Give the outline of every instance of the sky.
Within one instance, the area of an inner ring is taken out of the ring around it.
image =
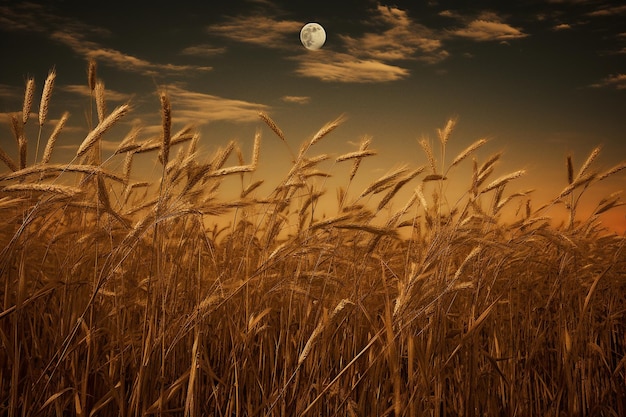
[[[489,1],[335,1],[243,0],[160,5],[154,2],[0,1],[0,44],[3,60],[0,70],[0,123],[6,127],[0,136],[0,145],[10,155],[16,152],[8,121],[11,113],[21,111],[26,79],[34,76],[39,96],[49,69],[55,68],[57,75],[44,137],[67,109],[71,115],[53,158],[70,157],[87,133],[90,94],[87,84],[87,61],[95,58],[99,78],[105,82],[108,111],[129,101],[133,112],[105,137],[104,149],[113,149],[134,123],[142,122],[146,138],[158,133],[160,121],[158,92],[165,91],[171,96],[174,131],[192,122],[202,132],[201,146],[208,154],[234,138],[249,156],[255,132],[261,128],[263,135],[259,178],[278,178],[286,173],[291,158],[288,150],[258,117],[259,110],[269,114],[286,135],[290,147],[296,149],[326,123],[344,114],[344,123],[316,146],[316,152],[337,155],[356,150],[362,137],[369,136],[378,155],[366,161],[358,178],[364,185],[405,163],[414,167],[428,163],[418,143],[424,137],[437,149],[437,130],[453,117],[457,122],[445,152],[447,162],[477,139],[486,138],[488,142],[475,155],[480,163],[496,152],[504,152],[494,176],[524,169],[527,174],[510,185],[509,193],[533,188],[537,206],[558,194],[567,185],[566,156],[572,154],[575,171],[597,145],[603,147],[595,165],[604,171],[626,159],[626,7],[618,0],[523,0],[515,2]],[[327,41],[321,49],[309,52],[300,42],[299,31],[306,22],[318,22],[326,29]],[[589,205],[610,193],[624,189],[625,170],[599,183],[582,202]],[[616,231],[626,231],[626,209],[618,207],[606,219]],[[467,187],[469,172],[459,168],[455,183]],[[346,176],[342,167],[331,166],[333,176]],[[37,94],[32,112],[39,111]]]

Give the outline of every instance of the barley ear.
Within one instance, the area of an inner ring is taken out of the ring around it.
[[[596,159],[600,152],[600,147],[596,147],[590,154],[587,159],[584,163],[573,182],[575,182],[584,176],[587,171],[595,159]]]
[[[9,169],[14,172],[18,170],[18,166],[16,164],[5,151],[1,148],[0,149],[0,160],[2,160]]]
[[[453,161],[448,169],[449,169],[458,164],[468,157],[468,156],[486,143],[488,141],[485,139],[480,139],[472,144],[460,153]]]
[[[22,114],[22,124],[26,124],[29,118],[33,100],[35,87],[35,81],[33,77],[29,77],[26,84]]]
[[[27,147],[27,142],[21,118],[18,118],[17,114],[11,114],[11,129],[15,139],[18,146],[19,160],[19,169],[23,169],[26,167]]]
[[[53,131],[48,140],[42,157],[42,163],[48,163],[51,157],[52,151],[54,147],[57,138],[64,126],[66,122],[69,117],[69,112],[65,112],[60,119],[55,127],[54,131]]]
[[[252,160],[251,165],[255,168],[255,170],[258,165],[259,157],[260,153],[261,133],[260,131],[256,131],[254,140],[253,149]]]
[[[289,146],[284,135],[282,131],[271,118],[269,115],[264,112],[259,112],[259,116],[266,124],[283,142],[287,147],[291,155],[293,160],[295,160],[295,155],[292,150]]]
[[[169,97],[165,92],[161,92],[160,96],[162,119],[162,129],[163,133],[162,140],[162,162],[164,166],[167,165],[167,161],[168,161],[171,142],[171,105]]]
[[[44,87],[40,104],[39,113],[39,125],[42,126],[47,118],[49,104],[54,84],[56,77],[56,72],[54,68],[49,71],[49,73],[44,83]]]
[[[568,155],[567,158],[566,162],[567,166],[567,174],[568,184],[572,184],[574,180],[573,173],[573,168],[572,155]]]
[[[98,122],[101,123],[106,116],[107,111],[106,107],[105,94],[105,89],[104,82],[98,80],[95,85],[94,90],[96,104],[96,108],[98,116]]]
[[[92,130],[82,142],[77,152],[76,157],[82,157],[88,150],[92,148],[96,141],[117,122],[128,113],[131,105],[125,104],[118,107],[107,117]]]
[[[510,181],[518,178],[525,174],[525,170],[519,170],[509,174],[500,177],[489,184],[486,188],[481,191],[481,194],[487,192],[504,185]]]
[[[426,155],[431,168],[433,174],[437,174],[436,163],[432,149],[430,145],[430,144],[426,138],[422,138],[419,142],[419,143]]]
[[[441,144],[445,146],[457,122],[457,118],[455,117],[448,119],[448,120],[445,127],[442,129],[437,129],[438,136],[441,143]]]
[[[326,124],[314,135],[309,144],[309,147],[313,145],[335,129],[341,124],[342,124],[345,119],[345,115],[341,114],[338,118],[333,121]]]
[[[88,84],[90,91],[94,91],[96,86],[97,74],[96,76],[97,70],[97,64],[95,60],[96,59],[91,58],[90,60],[89,58],[88,69]]]

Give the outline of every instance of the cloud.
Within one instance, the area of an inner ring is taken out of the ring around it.
[[[206,30],[211,34],[218,35],[234,41],[256,45],[269,48],[282,49],[290,45],[286,40],[290,36],[297,37],[302,26],[301,22],[290,20],[277,20],[271,17],[260,15],[253,15],[251,16],[241,16],[231,18],[225,22],[208,26]]]
[[[573,27],[569,24],[563,23],[559,24],[558,24],[553,27],[553,30],[558,31],[564,30],[568,30],[572,28]]]
[[[310,58],[301,59],[296,72],[299,76],[317,78],[323,81],[332,82],[365,83],[386,82],[399,80],[409,76],[409,70],[400,67],[387,64],[376,60],[366,59],[359,59],[347,54],[329,53],[325,57],[317,59]],[[313,54],[307,54],[308,57]]]
[[[20,111],[21,109],[21,102],[24,98],[25,88],[20,88],[13,85],[0,84],[0,97],[6,100],[10,99],[11,101],[15,101],[20,103]]]
[[[61,91],[82,96],[83,97],[89,98],[93,95],[91,91],[87,85],[71,84],[73,85],[64,85],[56,87]],[[105,84],[105,92],[104,96],[106,101],[119,102],[127,102],[131,97],[131,95],[122,93],[106,88]]]
[[[457,19],[460,19],[461,17],[458,13],[451,10],[446,9],[438,13],[439,16]]]
[[[0,6],[0,26],[3,30],[12,31],[24,31],[36,33],[48,33],[63,28],[69,31],[106,37],[110,36],[111,32],[105,29],[92,25],[85,24],[79,21],[61,16],[50,12],[49,8],[43,5],[30,2],[15,2],[9,6]]]
[[[366,33],[359,37],[344,36],[340,37],[343,41],[349,53],[357,57],[385,61],[410,60],[414,59],[429,63],[437,63],[448,57],[448,52],[443,49],[442,43],[435,31],[413,21],[405,11],[395,7],[384,6],[378,5],[370,22],[377,30]]]
[[[174,119],[182,122],[186,124],[191,123],[198,125],[214,121],[243,122],[253,122],[258,120],[258,111],[269,111],[269,106],[257,103],[248,102],[242,100],[230,99],[188,90],[179,86],[168,86],[167,90],[172,102],[172,111]]]
[[[51,38],[71,48],[74,52],[87,58],[92,58],[104,64],[112,66],[124,71],[128,71],[140,73],[144,75],[157,75],[163,72],[172,73],[188,73],[194,71],[206,72],[213,68],[206,66],[182,65],[153,63],[149,61],[133,56],[111,48],[105,48],[94,42],[84,39],[83,36],[77,33],[64,31],[57,31],[51,34]]]
[[[346,52],[326,50],[303,54],[293,59],[299,62],[295,72],[300,76],[315,78],[328,82],[363,83],[375,83],[395,81],[407,78],[411,74],[408,69],[396,64],[397,61],[415,60],[431,64],[437,63],[447,58],[449,54],[444,48],[436,32],[414,21],[407,12],[398,8],[379,5],[371,11],[371,17],[367,20],[368,30],[359,36],[338,35]]]
[[[626,89],[626,74],[621,74],[617,74],[611,75],[605,78],[599,82],[591,85],[591,87],[596,88],[613,88],[618,90],[622,90]]]
[[[489,20],[481,19],[472,20],[465,27],[450,31],[450,33],[455,36],[466,38],[478,41],[505,41],[513,39],[522,38],[528,36],[519,29],[513,27],[506,23],[503,23],[498,17],[493,17]]]
[[[310,97],[304,96],[291,96],[287,95],[289,96],[282,96],[281,100],[288,103],[303,104],[308,104],[310,101]]]
[[[587,16],[597,17],[610,16],[621,15],[626,14],[626,4],[621,6],[612,6],[601,8],[597,10],[588,13]]]
[[[111,31],[92,25],[88,25],[80,21],[64,17],[51,12],[43,5],[25,2],[27,3],[19,3],[14,7],[0,6],[0,26],[4,30],[29,32],[42,34],[57,42],[66,46],[79,55],[88,58],[93,58],[105,65],[110,65],[124,71],[136,72],[146,75],[156,75],[163,72],[174,73],[205,72],[212,69],[207,66],[181,65],[154,63],[122,52],[114,49],[104,47],[98,43],[88,39],[88,36],[107,37],[112,37]]]
[[[204,57],[208,57],[218,55],[223,53],[228,49],[224,47],[215,47],[211,45],[207,44],[202,44],[198,45],[191,46],[184,48],[181,52],[182,55],[186,55]]]

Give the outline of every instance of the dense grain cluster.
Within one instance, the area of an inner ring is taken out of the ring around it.
[[[87,78],[98,117],[69,164],[50,164],[54,145],[70,114],[64,113],[49,136],[42,158],[27,166],[25,125],[35,84],[28,80],[22,116],[11,120],[19,154],[13,157],[0,149],[0,215],[3,221],[0,231],[0,414],[12,416],[134,416],[157,415],[212,416],[279,416],[376,415],[415,416],[626,415],[626,268],[625,239],[603,229],[599,215],[622,204],[617,193],[602,199],[588,219],[576,216],[577,203],[591,185],[626,168],[623,163],[602,172],[593,167],[600,149],[594,150],[575,176],[573,158],[567,157],[567,185],[549,204],[533,210],[529,192],[507,192],[523,170],[492,178],[500,153],[478,162],[475,152],[487,141],[479,139],[445,164],[445,152],[457,121],[451,119],[438,133],[440,152],[425,138],[418,142],[426,154],[422,165],[396,167],[361,190],[353,190],[360,165],[376,154],[366,136],[356,150],[331,159],[332,164],[351,166],[346,186],[337,190],[336,212],[322,211],[320,202],[331,197],[316,179],[333,174],[324,168],[331,155],[313,153],[315,145],[340,125],[343,117],[325,125],[293,155],[292,166],[274,187],[251,176],[262,157],[260,129],[255,136],[249,164],[238,144],[231,142],[204,161],[197,151],[199,135],[188,127],[172,132],[175,113],[165,92],[160,94],[162,135],[144,138],[140,127],[133,126],[109,160],[89,157],[104,136],[132,110],[126,103],[107,114],[104,90],[91,61]],[[448,202],[442,184],[454,181],[454,168],[465,162],[474,164],[465,195],[454,204]],[[133,172],[133,156],[151,152],[163,165],[162,176],[154,180]],[[562,226],[556,226],[545,213],[556,205],[564,206],[571,216]],[[44,125],[53,83],[46,80],[39,124]],[[287,145],[283,132],[267,114],[260,114],[260,121]],[[502,209],[518,203],[515,218],[505,221]],[[406,202],[400,198],[404,189],[412,189]],[[233,198],[232,184],[242,188]]]

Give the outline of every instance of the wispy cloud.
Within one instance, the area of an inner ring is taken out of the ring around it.
[[[224,22],[208,26],[206,29],[208,33],[218,35],[234,41],[252,44],[268,48],[284,48],[288,46],[288,37],[297,37],[302,25],[301,22],[290,20],[281,20],[263,15],[253,15],[249,16],[243,16],[233,17]]]
[[[553,30],[557,31],[568,30],[572,28],[572,24],[562,23],[560,24],[558,24],[553,27]]]
[[[382,61],[410,60],[414,59],[430,63],[440,62],[448,56],[448,52],[443,49],[443,45],[436,32],[412,20],[406,11],[394,7],[378,5],[372,18],[370,24],[375,27],[375,31],[368,32],[359,37],[345,36],[341,37],[349,53],[357,57]]]
[[[449,31],[452,35],[478,41],[506,41],[525,37],[529,36],[521,30],[505,23],[501,17],[493,13],[484,13],[476,19],[470,21],[463,27]]]
[[[73,85],[63,85],[56,87],[60,91],[65,92],[81,96],[89,99],[92,95],[91,89],[86,85],[71,84]],[[123,102],[128,101],[131,97],[131,95],[119,92],[106,88],[105,91],[105,100],[115,102]]]
[[[258,111],[269,111],[269,106],[257,103],[234,99],[230,99],[188,90],[180,86],[168,86],[167,91],[171,98],[172,104],[173,112],[177,121],[185,123],[192,123],[199,125],[215,121],[242,122],[253,122],[258,120]]]
[[[617,74],[611,75],[598,82],[591,85],[591,87],[598,88],[612,88],[620,90],[626,89],[626,74],[621,74]]]
[[[360,59],[348,54],[327,52],[323,57],[313,57],[314,54],[308,54],[299,58],[299,65],[295,72],[300,76],[317,78],[323,81],[358,83],[370,83],[394,81],[405,78],[409,76],[409,70],[400,67],[387,64],[377,60],[369,59]],[[314,55],[321,55],[318,50]]]
[[[297,75],[315,78],[329,82],[362,83],[375,83],[395,81],[407,78],[410,74],[409,69],[397,64],[399,62],[415,60],[431,64],[437,63],[447,58],[449,54],[444,48],[437,32],[414,21],[407,12],[396,7],[378,5],[370,11],[371,15],[365,24],[366,32],[358,36],[350,35],[339,35],[342,44],[335,48],[344,48],[344,51],[326,50],[303,54],[294,58],[299,63],[295,71]]]
[[[607,16],[611,16],[622,15],[626,14],[626,5],[616,6],[609,6],[599,5],[597,10],[588,13],[588,16],[596,17]]]
[[[184,48],[181,52],[182,55],[186,55],[204,57],[209,57],[221,54],[227,51],[227,47],[216,47],[209,44],[201,44],[199,45],[195,45]]]
[[[20,102],[24,97],[24,89],[14,86],[15,85],[0,84],[0,95],[3,99],[12,101]]]
[[[62,28],[67,31],[103,37],[108,37],[112,35],[109,30],[92,25],[85,24],[79,21],[58,15],[51,11],[46,5],[29,2],[12,2],[11,6],[0,5],[0,25],[4,30],[11,31],[22,31],[38,33],[49,33]]]
[[[282,97],[281,100],[288,103],[303,104],[308,104],[310,101],[310,97],[306,96],[292,96],[288,95]]]
[[[213,68],[206,66],[183,65],[154,63],[144,59],[133,56],[111,48],[105,48],[95,42],[85,39],[81,34],[67,31],[57,31],[51,34],[51,38],[71,48],[74,52],[87,58],[92,58],[106,65],[112,66],[124,71],[128,71],[140,73],[146,75],[156,75],[163,72],[170,73],[188,73],[194,71],[206,72]]]
[[[120,70],[140,73],[146,75],[154,75],[165,72],[171,74],[209,71],[212,67],[204,66],[165,64],[155,63],[123,52],[112,48],[107,48],[89,38],[91,37],[108,38],[113,35],[109,30],[58,15],[50,11],[46,6],[32,3],[17,3],[16,7],[0,6],[0,24],[4,30],[38,33],[68,47],[80,56],[97,59],[104,65],[110,65]]]

